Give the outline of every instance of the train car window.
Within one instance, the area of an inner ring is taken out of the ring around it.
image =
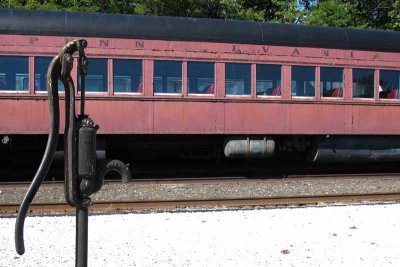
[[[29,91],[29,77],[28,73],[29,69],[28,65],[28,57],[16,56],[0,56],[0,91]]]
[[[35,57],[34,64],[35,73],[34,74],[34,86],[35,92],[47,92],[47,85],[46,87],[47,79],[47,72],[49,65],[51,62],[53,58],[51,57]],[[59,79],[58,84],[58,91],[60,92],[64,91],[64,87],[62,82]]]
[[[321,67],[320,70],[320,80],[321,96],[324,97],[328,97],[341,98],[343,97],[344,81],[344,74],[343,76],[344,71],[343,68],[331,67]]]
[[[256,64],[256,88],[257,96],[281,96],[281,65],[276,65]]]
[[[214,94],[215,83],[214,72],[215,66],[214,68],[214,63],[208,62],[187,62],[187,70],[188,92],[190,94]]]
[[[379,97],[383,99],[400,99],[400,93],[399,95],[400,85],[400,71],[396,70],[382,70],[380,71],[379,92]]]
[[[154,93],[178,94],[182,93],[182,62],[178,61],[169,61],[156,60],[154,63],[154,82],[153,80],[154,88]]]
[[[291,95],[293,96],[302,97],[313,97],[315,96],[316,74],[316,68],[315,67],[305,66],[292,66],[292,81],[291,88],[292,86],[292,91]]]
[[[114,93],[143,93],[142,72],[142,60],[114,59],[113,62],[113,75]]]
[[[235,63],[225,63],[225,81],[226,95],[251,95],[251,64]]]
[[[108,60],[106,59],[100,58],[102,59],[96,58],[90,58],[89,63],[88,72],[86,77],[85,90],[87,92],[107,92],[108,90]],[[78,78],[79,78],[79,70],[78,72]],[[78,79],[78,83],[79,83],[79,79]]]
[[[356,98],[374,98],[374,70],[372,69],[353,69],[353,97]]]

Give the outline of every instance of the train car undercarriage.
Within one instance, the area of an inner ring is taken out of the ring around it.
[[[371,172],[391,169],[395,170],[393,162],[400,161],[400,136],[323,136],[305,135],[301,136],[277,135],[154,135],[104,135],[98,137],[97,154],[98,159],[113,158],[118,158],[131,165],[132,177],[167,177],[190,176],[194,177],[212,175],[220,176],[241,175],[254,176],[283,175],[295,172],[309,173],[322,172],[360,171]],[[1,135],[0,140],[0,181],[19,180],[30,179],[40,162],[46,143],[47,135]],[[62,135],[60,139],[51,170],[48,176],[48,180],[62,180],[63,158]]]

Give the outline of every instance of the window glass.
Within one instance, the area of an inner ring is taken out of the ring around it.
[[[304,96],[308,97],[315,96],[315,67],[301,66],[293,66],[292,69],[292,85],[291,83],[292,91],[292,96],[298,96],[302,97]]]
[[[380,71],[379,94],[380,99],[381,98],[394,99],[399,99],[400,81],[400,71],[392,70],[381,70],[383,71]]]
[[[107,87],[108,82],[107,69],[108,71],[107,64],[108,59],[103,59],[89,58],[88,72],[86,76],[85,83],[85,91],[88,92],[107,92],[108,86]],[[78,82],[80,85],[79,74],[79,69],[78,72]]]
[[[256,64],[256,87],[257,95],[276,96],[281,96],[281,65],[274,65]]]
[[[29,91],[29,80],[28,69],[29,71],[28,62],[28,57],[10,56],[0,56],[0,91]]]
[[[143,91],[142,74],[142,60],[133,60],[117,59],[113,59],[113,74],[114,92],[119,93],[123,92],[124,93],[140,93]]]
[[[356,98],[374,98],[374,70],[370,69],[353,69],[353,97]]]
[[[187,66],[188,72],[187,76],[188,82],[188,93],[195,94],[213,94],[215,86],[214,83],[214,63],[206,62],[188,62]]]
[[[226,95],[251,95],[251,64],[231,63],[225,63],[225,81]]]
[[[162,61],[158,60],[154,62],[154,93],[182,93],[182,62],[176,61]]]
[[[320,83],[321,93],[322,97],[336,97],[340,98],[343,97],[343,90],[344,86],[343,75],[343,68],[329,67],[321,67],[320,70]]]
[[[47,74],[48,68],[53,58],[49,57],[35,57],[35,62],[34,60],[35,68],[35,73],[34,77],[35,77],[34,87],[36,92],[43,92],[47,91],[47,85],[46,87],[47,79]],[[64,89],[63,83],[59,80],[58,81],[58,91],[63,91]]]

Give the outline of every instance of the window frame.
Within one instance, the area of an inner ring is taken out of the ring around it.
[[[255,63],[243,62],[237,62],[225,61],[223,62],[224,66],[224,96],[227,98],[240,98],[249,99],[253,98],[253,87],[256,85],[253,85],[253,78],[252,80],[253,75],[253,71],[252,64],[254,64]],[[248,94],[227,94],[226,85],[226,64],[238,64],[249,65],[250,69],[250,93]]]
[[[317,66],[315,65],[289,65],[290,67],[290,95],[291,99],[304,100],[308,100],[306,99],[312,100],[316,100],[317,98],[317,91],[319,86],[317,84],[318,80],[317,82]],[[293,67],[307,67],[314,68],[314,84],[315,82],[314,89],[314,96],[294,96],[292,95],[293,77]]]
[[[254,88],[255,98],[264,99],[282,99],[283,97],[284,85],[283,87],[284,82],[284,78],[283,80],[284,74],[284,69],[282,64],[273,64],[259,63],[255,63],[255,75]],[[257,67],[258,65],[262,65],[279,66],[280,68],[280,80],[281,94],[279,95],[258,95],[257,92]]]
[[[151,61],[153,61],[153,65],[152,82],[152,95],[155,96],[161,96],[163,97],[168,96],[175,97],[180,96],[184,96],[184,63],[185,61],[181,59],[173,59],[155,58]],[[168,61],[179,62],[181,65],[181,92],[179,93],[171,93],[159,92],[155,92],[155,65],[156,61]]]
[[[352,100],[361,101],[374,101],[378,100],[376,98],[376,77],[375,72],[376,74],[376,68],[368,68],[356,67],[352,67],[351,70],[352,75],[350,76],[352,77],[351,84],[351,98]],[[354,94],[354,70],[371,70],[373,73],[374,80],[373,83],[373,96],[370,98],[355,97]]]
[[[8,89],[4,90],[0,90],[0,94],[22,94],[27,95],[31,94],[31,82],[32,84],[31,77],[31,56],[22,54],[23,55],[6,54],[2,54],[4,55],[0,55],[0,57],[5,57],[26,58],[28,63],[27,65],[28,69],[27,71],[28,85],[27,90],[10,90]]]
[[[36,72],[35,74],[36,68],[36,58],[50,58],[50,64],[54,57],[45,55],[35,55],[33,58],[34,71],[33,72],[33,94],[42,95],[47,95],[48,93],[47,88],[44,90],[36,90],[35,88]],[[60,96],[64,96],[65,94],[65,89],[64,87],[62,91],[58,90],[59,97]],[[73,69],[71,71],[71,78],[74,76]],[[46,88],[47,86],[47,70],[46,72]],[[59,79],[58,82],[61,83],[63,82]],[[78,59],[74,58],[74,61]],[[77,88],[75,88],[75,91],[77,91]]]
[[[113,57],[112,59],[111,68],[112,69],[108,71],[108,77],[109,75],[112,79],[112,87],[111,89],[112,95],[123,95],[140,96],[144,95],[145,86],[144,81],[144,59],[142,58],[117,58]],[[116,60],[131,60],[135,61],[136,60],[141,62],[141,67],[142,85],[142,92],[116,92],[115,89],[115,78],[114,65]],[[111,71],[112,73],[109,72]]]
[[[106,90],[104,91],[88,91],[87,88],[87,84],[88,74],[86,74],[85,81],[85,95],[89,95],[91,96],[98,95],[100,96],[109,95],[110,89],[110,60],[114,60],[113,59],[112,57],[92,57],[88,59],[89,61],[89,70],[90,68],[90,60],[97,59],[101,59],[106,60],[106,75],[105,76],[107,80],[106,83]],[[76,85],[75,92],[76,90],[76,95],[79,96],[81,95],[81,91],[79,89],[79,78],[80,76],[79,71],[76,66],[77,71],[76,72]],[[71,72],[71,78],[73,74],[74,76],[73,70]],[[77,58],[73,58],[76,59],[77,61]]]
[[[212,97],[216,96],[216,91],[217,87],[216,83],[217,79],[216,62],[214,61],[208,61],[194,60],[186,61],[186,77],[184,77],[186,80],[186,88],[187,96],[190,97]],[[214,68],[214,92],[211,94],[189,93],[189,75],[188,66],[190,62],[195,63],[212,63]]]
[[[376,69],[378,72],[378,101],[385,101],[392,102],[396,102],[400,101],[400,98],[395,99],[391,98],[380,98],[379,95],[379,89],[380,85],[381,73],[383,71],[395,71],[399,72],[400,75],[400,69],[388,69],[384,68],[386,69]],[[399,87],[398,89],[400,89]]]
[[[318,84],[319,82],[320,99],[323,100],[336,101],[343,100],[345,99],[346,83],[345,67],[341,66],[319,66],[320,70],[319,71],[319,79]],[[342,97],[324,97],[323,94],[321,84],[321,69],[323,68],[333,68],[342,69],[342,80],[343,85],[342,88],[343,90]]]

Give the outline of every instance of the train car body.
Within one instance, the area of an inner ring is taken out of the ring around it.
[[[286,25],[251,22],[145,16],[10,10],[0,10],[0,135],[3,147],[12,147],[10,140],[31,136],[45,135],[48,131],[48,109],[45,76],[49,61],[70,39],[85,38],[88,42],[87,56],[90,62],[87,80],[87,99],[86,110],[100,127],[99,132],[109,150],[112,144],[129,149],[131,142],[140,145],[174,140],[174,144],[207,143],[233,157],[270,157],[275,153],[295,150],[311,152],[311,160],[399,160],[400,104],[400,32]],[[77,83],[78,73],[74,65],[73,76]],[[350,144],[342,149],[342,143]]]

